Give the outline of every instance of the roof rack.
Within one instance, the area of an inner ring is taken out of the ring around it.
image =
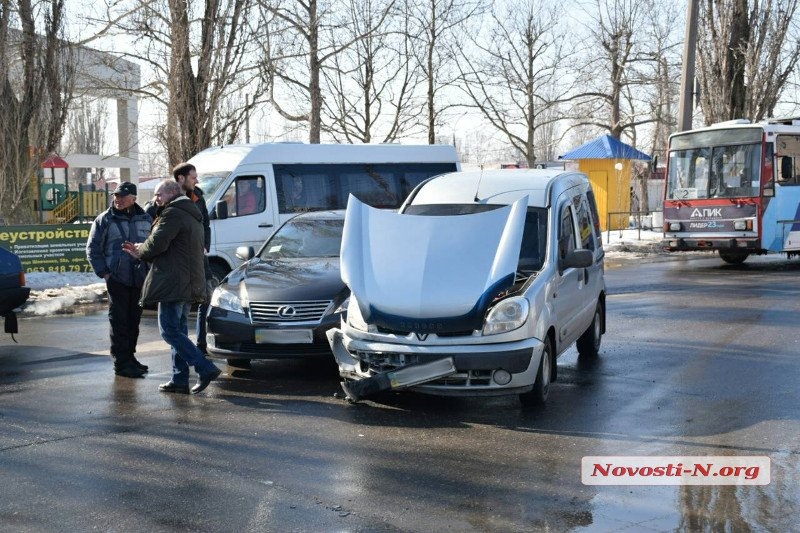
[[[725,121],[712,124],[713,127],[722,126],[727,126],[741,124],[750,124],[751,122],[749,119],[741,118]]]
[[[800,117],[776,117],[767,119],[767,123],[770,124],[793,125],[793,126],[800,125]]]

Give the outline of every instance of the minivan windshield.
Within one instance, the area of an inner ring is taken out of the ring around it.
[[[301,218],[293,218],[285,224],[271,237],[260,251],[258,257],[262,259],[293,258],[339,257],[340,252],[344,219]]]
[[[198,181],[197,185],[202,191],[206,200],[212,197],[217,189],[222,185],[227,177],[231,173],[226,171],[227,172],[202,173],[198,173]]]
[[[547,251],[547,208],[528,207],[518,265],[518,270],[527,274],[539,271],[543,267]],[[413,215],[442,216],[462,215],[488,211],[503,207],[502,205],[475,204],[430,204],[426,205],[409,205],[403,213]]]

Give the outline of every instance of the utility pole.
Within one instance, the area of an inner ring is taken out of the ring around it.
[[[683,55],[683,62],[681,78],[681,87],[678,116],[679,121],[678,128],[679,131],[684,131],[692,129],[692,118],[694,106],[694,98],[695,62],[697,39],[697,24],[699,4],[697,0],[688,0],[688,8]]]

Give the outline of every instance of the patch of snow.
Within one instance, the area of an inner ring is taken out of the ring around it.
[[[37,315],[48,315],[69,312],[73,306],[91,303],[101,302],[107,298],[105,282],[92,273],[48,273],[32,272],[26,274],[26,285],[32,289],[28,300],[21,310],[22,314]]]

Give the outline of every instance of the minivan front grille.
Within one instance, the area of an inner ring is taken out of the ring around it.
[[[251,323],[287,323],[310,322],[319,322],[332,304],[332,300],[319,300],[317,301],[296,301],[274,302],[249,302]]]

